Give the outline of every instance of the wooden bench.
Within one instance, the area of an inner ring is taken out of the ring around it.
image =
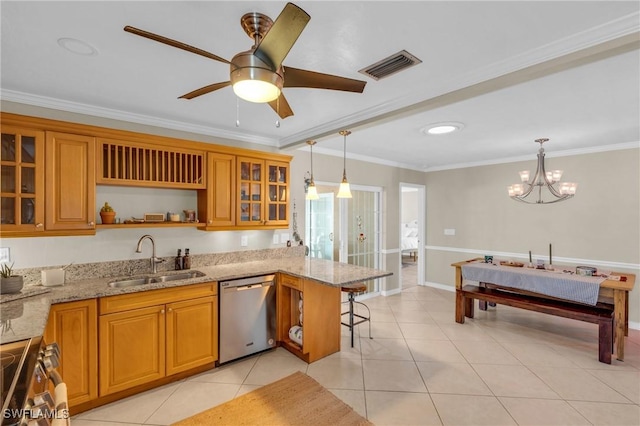
[[[465,317],[474,318],[474,299],[484,302],[495,303],[577,320],[598,324],[599,332],[599,361],[604,363],[611,364],[611,357],[613,350],[614,311],[613,305],[598,302],[595,306],[585,305],[568,301],[536,296],[530,293],[526,294],[489,285],[491,287],[483,286],[465,285],[460,289],[456,289],[456,322],[463,323]]]

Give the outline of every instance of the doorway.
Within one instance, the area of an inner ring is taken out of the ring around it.
[[[377,187],[351,185],[352,199],[340,199],[336,197],[338,185],[334,184],[316,182],[316,186],[319,196],[318,200],[305,200],[305,209],[309,226],[305,227],[305,238],[309,245],[309,256],[313,257],[339,261],[344,263],[375,268],[379,268],[381,264],[381,199],[382,189]],[[379,292],[379,279],[366,282],[368,296]]]
[[[399,263],[399,276],[400,289],[403,290],[419,285],[424,285],[424,276],[425,262],[424,258],[425,224],[425,189],[424,185],[411,184],[407,183],[400,183],[400,229],[399,234],[400,238]]]

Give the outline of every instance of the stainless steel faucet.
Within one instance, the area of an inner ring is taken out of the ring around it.
[[[142,253],[141,247],[143,240],[148,239],[151,241],[152,247],[152,256],[150,259],[150,264],[153,274],[157,273],[157,264],[165,261],[164,259],[160,259],[156,257],[155,241],[152,236],[147,234],[142,236],[139,240],[137,244],[136,253]]]

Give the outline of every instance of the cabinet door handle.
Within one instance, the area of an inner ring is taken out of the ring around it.
[[[42,223],[38,223],[34,226],[37,228],[41,228],[43,225]]]
[[[168,312],[172,312],[174,310],[172,308],[168,308]]]
[[[160,312],[160,314],[165,314],[165,310],[163,309],[161,309]]]
[[[208,222],[210,224],[214,223],[212,222],[214,221],[210,219]]]
[[[89,221],[89,226],[92,227],[96,224],[92,221],[90,223]]]

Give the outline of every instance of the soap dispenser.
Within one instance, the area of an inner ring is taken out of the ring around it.
[[[191,268],[191,259],[189,255],[189,248],[186,248],[185,250],[185,254],[183,258],[183,261],[182,268],[186,270]]]
[[[177,255],[175,258],[175,270],[179,270],[183,269],[183,259],[181,255],[181,249],[178,249],[177,251]]]

